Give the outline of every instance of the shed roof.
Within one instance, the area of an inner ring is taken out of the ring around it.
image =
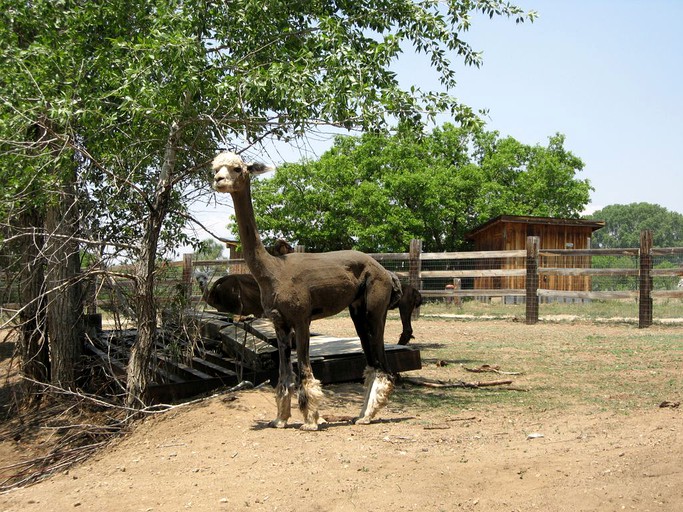
[[[483,232],[492,229],[500,224],[507,223],[516,223],[534,225],[576,226],[577,227],[590,227],[592,232],[605,226],[605,221],[590,220],[584,219],[574,219],[528,216],[500,215],[475,228],[467,233],[466,237],[470,239]]]

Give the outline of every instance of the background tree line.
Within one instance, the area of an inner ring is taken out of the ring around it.
[[[358,137],[337,137],[333,147],[317,160],[283,165],[272,175],[253,184],[258,226],[271,238],[281,237],[316,252],[352,248],[369,252],[405,252],[412,238],[422,239],[425,251],[433,252],[462,250],[467,244],[465,233],[499,214],[578,218],[589,202],[591,187],[588,180],[576,177],[585,164],[564,147],[565,137],[559,134],[549,137],[547,145],[526,145],[509,136],[503,137],[478,125],[462,127],[446,124],[424,135],[408,130],[399,130],[397,134],[368,133]]]
[[[605,227],[594,232],[592,242],[594,247],[615,248],[633,248],[640,247],[640,233],[644,230],[651,230],[653,239],[653,247],[678,247],[683,245],[683,214],[676,212],[670,211],[660,205],[642,202],[638,203],[609,205],[592,213],[588,218],[605,221]]]

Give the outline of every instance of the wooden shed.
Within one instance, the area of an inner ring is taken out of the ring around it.
[[[474,251],[525,250],[527,236],[539,236],[541,253],[545,249],[590,249],[592,232],[605,226],[605,222],[591,220],[502,215],[494,218],[469,232],[467,236],[474,244]],[[568,291],[591,291],[591,281],[589,276],[545,276],[539,287],[546,289]],[[551,256],[541,254],[540,267],[587,268],[591,266],[591,256]],[[475,278],[474,289],[517,289],[524,288],[524,277],[487,277]],[[512,269],[526,268],[524,258],[501,258],[495,260],[489,268]]]

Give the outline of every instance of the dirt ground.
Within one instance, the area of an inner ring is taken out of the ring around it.
[[[329,421],[319,432],[298,431],[302,419],[296,410],[289,429],[267,429],[267,422],[275,416],[274,392],[269,388],[220,394],[141,421],[128,433],[88,460],[35,485],[0,494],[0,511],[42,512],[75,510],[100,511],[384,511],[596,511],[627,510],[650,511],[683,511],[683,428],[680,408],[659,408],[659,399],[679,400],[683,391],[677,388],[681,357],[679,352],[669,367],[647,370],[676,384],[667,396],[650,396],[626,410],[598,405],[578,399],[568,399],[566,407],[549,406],[533,396],[547,378],[528,366],[522,375],[510,377],[521,391],[507,391],[510,402],[481,389],[449,389],[433,394],[431,398],[447,397],[452,407],[435,406],[433,402],[403,399],[416,388],[405,384],[397,386],[395,398],[372,425],[353,425],[348,420],[359,412],[362,398],[361,384],[326,385],[322,413]],[[514,364],[514,344],[496,353],[489,343],[532,335],[541,341],[561,329],[565,338],[595,340],[633,334],[633,326],[556,325],[526,326],[509,321],[473,322],[419,320],[414,344],[426,353],[434,346],[449,343],[475,350],[478,335],[484,351],[476,362]],[[425,358],[424,369],[411,375],[442,379],[463,378],[461,363]],[[343,336],[353,334],[350,319],[334,319],[317,322],[314,329]],[[6,467],[27,449],[19,440],[1,439],[0,450]],[[388,322],[388,339],[397,337],[401,325],[394,318]],[[655,331],[659,334],[683,337],[681,327]],[[471,380],[496,380],[500,375],[470,375]],[[614,397],[621,396],[615,381]],[[542,391],[552,395],[554,385]],[[564,384],[581,387],[581,381]]]

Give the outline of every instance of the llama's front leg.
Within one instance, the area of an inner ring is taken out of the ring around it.
[[[288,420],[291,416],[291,386],[284,382],[278,382],[276,389],[277,418],[269,422],[269,427],[280,428],[284,428],[286,425]]]
[[[291,393],[294,386],[294,374],[291,361],[291,345],[290,347],[291,334],[286,334],[278,333],[279,369],[278,383],[276,389],[277,417],[269,423],[269,426],[277,428],[284,428],[288,420],[291,416]]]
[[[369,424],[378,411],[387,404],[394,385],[392,377],[381,370],[370,367],[367,367],[365,371],[365,385],[366,389],[364,403],[359,416],[355,421],[356,424]]]

